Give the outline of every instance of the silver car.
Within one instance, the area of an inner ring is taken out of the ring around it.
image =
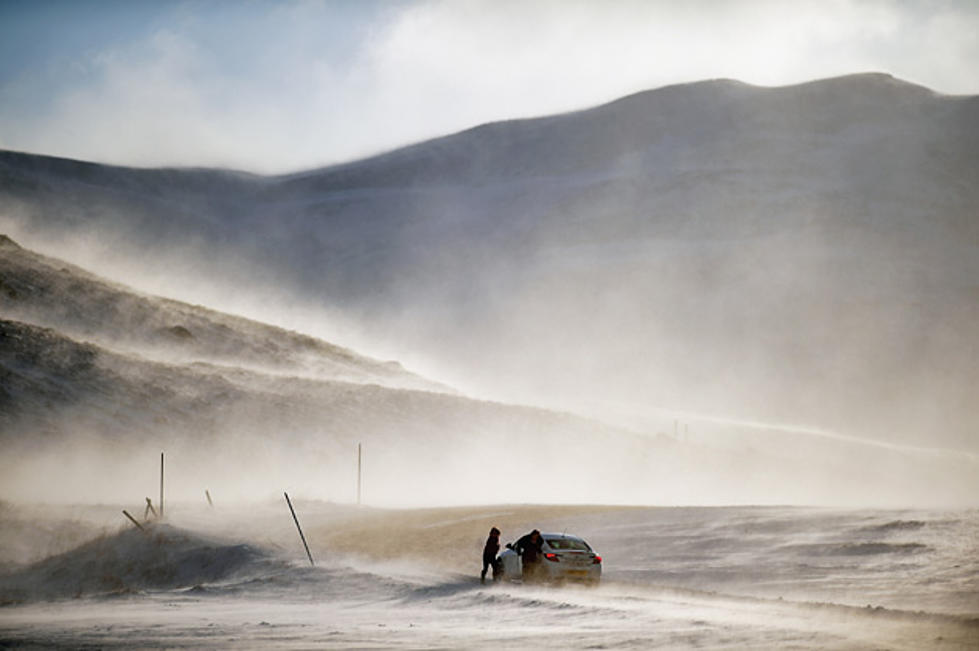
[[[585,540],[577,536],[560,533],[542,533],[542,559],[539,563],[537,578],[542,581],[549,582],[577,581],[592,585],[596,584],[600,581],[602,572],[602,559]],[[522,561],[516,550],[516,543],[509,543],[499,557],[504,579],[513,580],[522,579]]]

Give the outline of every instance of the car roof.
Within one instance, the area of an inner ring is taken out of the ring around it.
[[[563,539],[576,540],[580,541],[585,542],[583,538],[574,535],[563,533],[553,533],[545,532],[540,535],[546,538],[552,538]]]

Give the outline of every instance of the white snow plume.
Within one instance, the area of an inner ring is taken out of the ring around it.
[[[491,124],[348,164],[273,178],[210,170],[137,170],[9,153],[0,156],[5,222],[21,240],[147,290],[269,320],[405,363],[471,394],[571,409],[582,403],[625,402],[638,411],[649,405],[752,421],[786,423],[909,445],[976,452],[976,369],[964,351],[974,349],[977,187],[977,99],[941,95],[882,74],[863,74],[780,88],[761,88],[724,80],[672,86],[638,94],[584,112]],[[655,428],[669,431],[669,418]]]
[[[977,479],[976,458],[865,446],[845,438],[798,442],[742,427],[700,429],[695,439],[659,434],[650,426],[623,429],[560,412],[476,400],[441,392],[440,385],[311,338],[200,308],[143,296],[24,250],[7,240],[1,249],[3,306],[13,313],[54,327],[0,319],[3,439],[10,453],[1,462],[3,496],[20,500],[108,500],[155,493],[152,461],[163,448],[171,455],[171,492],[182,499],[198,499],[206,485],[232,499],[266,497],[284,487],[321,497],[353,501],[355,494],[357,445],[366,448],[364,498],[373,503],[404,504],[486,503],[503,500],[526,501],[633,503],[773,503],[958,504],[967,502]],[[171,336],[174,326],[187,331],[182,337]]]
[[[357,445],[364,445],[364,499],[375,504],[432,504],[525,501],[631,503],[835,503],[896,504],[967,503],[976,479],[976,461],[851,446],[773,445],[766,448],[683,442],[668,436],[645,436],[558,412],[480,401],[450,395],[349,383],[272,376],[246,370],[197,364],[182,366],[150,362],[70,340],[50,330],[0,320],[0,367],[4,372],[3,423],[4,454],[0,484],[5,498],[21,500],[112,500],[124,495],[155,495],[157,453],[165,448],[170,458],[169,491],[176,499],[199,499],[206,486],[233,499],[265,497],[284,487],[314,496],[352,501],[355,497]]]

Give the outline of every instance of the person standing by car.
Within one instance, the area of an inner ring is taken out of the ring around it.
[[[539,573],[540,563],[542,559],[542,551],[543,539],[538,529],[534,529],[532,532],[520,538],[516,544],[516,552],[521,557],[522,567],[522,578],[525,583],[535,582],[539,577]]]
[[[485,583],[486,574],[489,567],[493,568],[493,581],[499,580],[499,562],[497,557],[500,547],[499,539],[501,532],[496,527],[492,527],[484,547],[483,554],[483,565],[481,573],[481,583]]]

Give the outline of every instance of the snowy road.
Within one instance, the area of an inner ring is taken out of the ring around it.
[[[655,509],[608,507],[482,507],[398,511],[368,510],[300,503],[317,566],[310,568],[283,509],[250,509],[247,521],[233,513],[202,519],[185,510],[183,526],[157,525],[144,534],[132,528],[105,535],[0,576],[0,648],[351,648],[374,649],[488,648],[979,649],[979,619],[976,606],[976,513],[863,511],[752,507]],[[499,523],[509,536],[531,522],[554,526],[574,525],[604,554],[607,578],[600,587],[533,587],[510,583],[481,585],[469,567],[474,561],[485,520]]]

